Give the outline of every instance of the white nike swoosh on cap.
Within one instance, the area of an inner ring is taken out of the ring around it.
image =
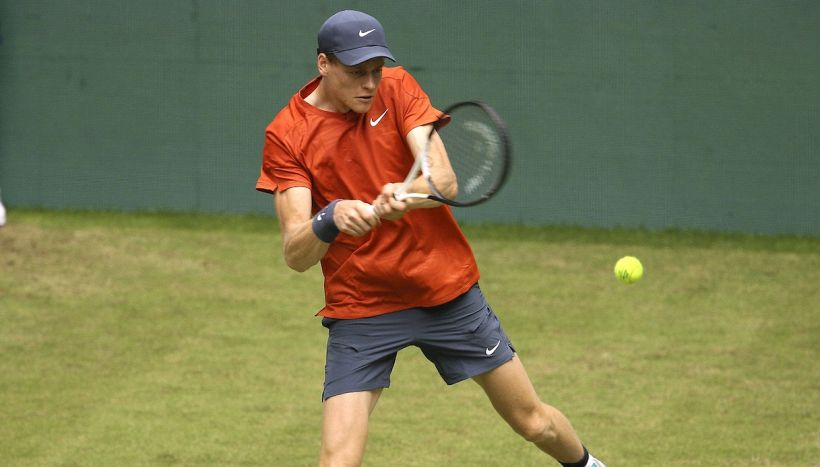
[[[359,37],[364,37],[373,32],[374,30],[375,32],[375,28],[370,30],[369,30],[365,32],[359,31]]]
[[[389,110],[389,108],[388,108],[375,120],[371,119],[370,121],[370,125],[373,127],[374,127],[379,124],[379,123],[387,113]]]

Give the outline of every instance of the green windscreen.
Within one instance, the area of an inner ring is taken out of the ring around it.
[[[296,91],[315,74],[315,36],[322,21],[339,9],[357,8],[376,16],[386,28],[389,45],[400,64],[410,70],[440,108],[460,100],[481,99],[495,108],[509,126],[514,154],[511,177],[501,193],[485,205],[457,211],[461,221],[540,225],[565,224],[820,235],[820,166],[818,106],[820,102],[820,3],[813,1],[767,2],[707,1],[445,1],[384,2],[158,1],[121,2],[87,1],[0,1],[0,194],[9,207],[272,213],[271,196],[255,192],[265,126]]]

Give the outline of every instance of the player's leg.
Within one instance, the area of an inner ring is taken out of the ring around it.
[[[324,467],[349,466],[357,466],[361,465],[367,439],[369,417],[372,412],[383,389],[377,389],[369,391],[354,392],[337,395],[329,398],[324,402],[323,415],[322,442],[319,466]]]
[[[450,385],[471,377],[482,386],[496,409],[515,431],[560,461],[573,462],[580,460],[584,453],[583,447],[565,417],[553,408],[541,402],[497,317],[487,303],[478,286],[474,286],[471,290],[454,300],[430,312],[428,326],[414,333],[421,336],[420,347],[427,358],[434,362],[442,377]]]
[[[495,408],[516,432],[565,465],[587,467],[596,466],[603,467],[602,463],[589,456],[566,417],[556,409],[542,402],[537,395],[528,376],[500,322],[476,285],[470,291],[448,303],[431,310],[425,327],[414,331],[419,338],[417,343],[426,357],[434,363],[445,382],[452,385],[468,378],[474,379],[486,392]]]
[[[329,329],[325,370],[322,440],[320,466],[356,466],[361,464],[367,439],[369,415],[373,410],[383,389],[390,386],[390,376],[399,350],[408,345],[409,338],[404,330],[403,313],[391,313],[370,318],[345,320],[323,319],[323,325]]]
[[[584,456],[584,448],[569,421],[560,411],[542,402],[537,395],[529,378],[519,358],[515,355],[512,360],[488,372],[473,378],[485,391],[495,409],[517,433],[560,462],[565,463],[579,462]]]

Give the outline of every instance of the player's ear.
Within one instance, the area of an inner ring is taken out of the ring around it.
[[[319,72],[321,76],[325,76],[328,74],[329,70],[332,60],[326,53],[319,53],[317,59],[317,67]]]

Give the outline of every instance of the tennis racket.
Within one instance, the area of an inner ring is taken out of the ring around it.
[[[451,206],[462,207],[472,206],[485,202],[497,193],[506,181],[511,161],[511,148],[505,123],[489,105],[476,101],[466,101],[453,104],[442,112],[450,116],[450,120],[433,124],[423,149],[418,155],[404,182],[394,195],[397,200],[414,199],[431,199]],[[411,192],[414,183],[421,175],[426,182],[429,192]],[[447,157],[441,157],[444,151]]]

